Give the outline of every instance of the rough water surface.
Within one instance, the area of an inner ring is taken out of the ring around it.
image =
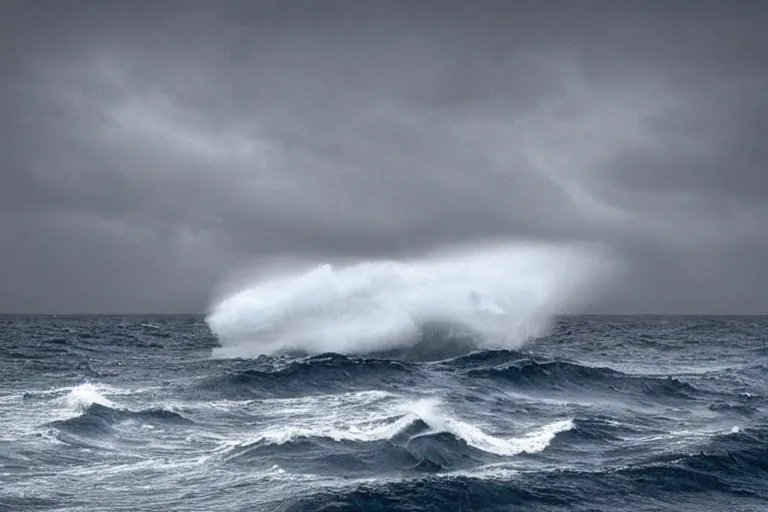
[[[600,511],[683,511],[768,510],[768,317],[558,317],[552,332],[515,350],[475,350],[438,328],[422,334],[426,342],[403,350],[364,354],[286,354],[245,359],[214,357],[218,344],[202,317],[0,316],[0,510],[358,511],[537,510]]]

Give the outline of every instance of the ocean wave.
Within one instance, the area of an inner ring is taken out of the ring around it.
[[[589,292],[598,290],[600,279],[610,275],[613,267],[595,248],[510,243],[493,247],[474,246],[468,250],[446,252],[411,261],[371,261],[339,266],[323,264],[306,271],[294,271],[278,276],[266,274],[258,281],[218,302],[207,317],[208,324],[223,346],[214,353],[227,357],[253,357],[297,350],[309,353],[334,352],[348,354],[366,354],[412,346],[422,341],[421,333],[424,327],[435,324],[456,326],[465,332],[477,334],[476,346],[513,348],[548,331],[554,314],[565,311]]]
[[[748,417],[753,417],[760,414],[760,409],[754,406],[744,403],[722,402],[717,402],[708,406],[709,410],[723,414],[730,414]]]
[[[434,511],[457,510],[498,511],[515,507],[535,509],[550,508],[584,511],[613,511],[620,501],[625,509],[648,510],[648,497],[653,496],[653,510],[667,511],[732,510],[740,504],[740,510],[762,510],[768,498],[763,490],[768,473],[768,429],[759,427],[713,437],[700,452],[652,456],[647,461],[629,466],[607,466],[603,469],[529,469],[498,463],[432,475],[387,481],[363,482],[343,488],[324,489],[285,503],[280,510],[284,512],[300,512],[314,510],[333,510],[339,512],[362,510],[404,512],[414,510]]]
[[[53,421],[48,425],[59,430],[82,436],[108,433],[112,432],[112,426],[118,423],[133,420],[149,425],[160,425],[177,424],[190,425],[195,423],[178,413],[162,408],[153,408],[134,411],[106,406],[94,403],[85,408],[81,415],[62,420]]]
[[[671,377],[663,378],[628,374],[606,367],[598,367],[562,360],[543,360],[526,358],[505,365],[467,370],[464,375],[474,378],[486,378],[505,381],[520,387],[539,389],[564,390],[578,388],[606,389],[624,394],[642,394],[656,397],[691,398],[704,394],[704,392],[690,384]]]
[[[749,475],[762,478],[768,478],[768,424],[741,429],[733,429],[730,433],[717,435],[711,438],[710,442],[697,454],[689,454],[680,462],[690,467],[700,469],[704,466],[710,469],[719,471],[726,467],[730,475],[740,474],[744,476]]]
[[[92,405],[97,404],[109,408],[117,407],[115,403],[108,399],[100,392],[103,388],[86,381],[68,390],[70,391],[67,394],[57,400],[58,404],[66,408],[77,412],[85,410]]]
[[[95,385],[87,381],[70,389],[68,394],[55,398],[53,402],[59,409],[58,413],[59,419],[48,422],[47,426],[55,429],[61,433],[66,433],[80,440],[86,440],[89,436],[109,434],[113,433],[113,426],[119,423],[130,421],[137,421],[145,425],[190,424],[194,422],[178,413],[163,407],[158,407],[136,410],[131,410],[105,397],[101,392],[110,389],[120,394],[129,394],[131,392]],[[73,440],[70,436],[64,440]]]
[[[599,443],[618,442],[624,440],[627,436],[636,435],[638,430],[629,425],[615,421],[606,419],[590,418],[577,418],[573,420],[573,427],[557,436],[557,443],[569,446],[583,442],[595,442]]]
[[[349,512],[363,510],[375,512],[410,512],[416,510],[427,512],[440,512],[444,510],[456,510],[491,511],[508,510],[513,507],[534,507],[539,506],[572,507],[581,499],[581,492],[577,489],[561,489],[559,485],[553,488],[539,485],[521,485],[514,482],[491,479],[480,479],[464,476],[454,476],[443,478],[431,476],[397,481],[359,484],[343,489],[329,489],[317,491],[310,495],[289,501],[280,508],[280,512],[306,512],[331,509],[335,512]]]
[[[442,368],[451,368],[463,370],[478,367],[487,367],[491,365],[501,365],[520,360],[525,357],[524,353],[516,350],[502,349],[496,350],[480,350],[461,355],[445,361],[440,362],[439,366]]]
[[[271,395],[284,396],[294,394],[320,393],[345,387],[351,384],[358,383],[371,387],[378,384],[384,386],[391,385],[395,382],[401,385],[414,385],[423,378],[415,374],[407,363],[381,359],[349,357],[337,354],[324,354],[304,358],[283,360],[263,359],[255,362],[248,367],[231,370],[224,374],[207,378],[197,386],[203,390],[212,391],[226,395],[255,394],[263,393]]]
[[[510,457],[526,453],[537,453],[546,449],[557,435],[574,427],[571,419],[558,420],[530,430],[519,436],[500,436],[489,434],[483,429],[443,411],[438,400],[426,399],[408,403],[409,413],[344,425],[336,423],[315,423],[304,426],[274,426],[246,440],[226,443],[220,450],[220,456],[226,460],[280,456],[298,451],[305,454],[320,453],[335,460],[342,451],[350,457],[366,456],[376,460],[384,458],[404,460],[400,455],[408,453],[410,466],[434,470],[467,462],[489,461],[489,457]],[[355,444],[372,444],[373,448],[359,447],[352,449]]]
[[[765,499],[760,495],[706,478],[698,479],[696,474],[677,471],[659,471],[578,473],[574,472],[529,473],[505,470],[481,472],[463,470],[459,474],[426,476],[395,481],[367,482],[340,489],[329,488],[315,491],[309,495],[288,500],[277,509],[283,512],[306,512],[322,510],[338,512],[355,512],[361,510],[376,512],[395,512],[461,510],[496,512],[504,510],[562,510],[585,512],[612,512],[618,509],[666,512],[697,512],[703,510],[734,510],[733,506],[739,506],[738,510],[764,510]],[[649,508],[649,495],[653,504]]]

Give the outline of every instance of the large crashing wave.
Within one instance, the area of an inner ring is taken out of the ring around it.
[[[512,243],[465,250],[453,250],[410,261],[368,261],[340,266],[323,264],[307,270],[264,276],[217,303],[207,318],[208,325],[223,345],[215,354],[224,356],[249,357],[286,351],[313,353],[333,352],[351,354],[370,353],[418,344],[426,326],[452,327],[472,335],[476,346],[490,348],[515,347],[546,332],[554,315],[569,312],[584,301],[598,278],[610,274],[611,264],[597,252],[583,247]]]

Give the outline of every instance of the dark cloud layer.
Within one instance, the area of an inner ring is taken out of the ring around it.
[[[534,237],[552,240],[588,240],[608,244],[627,264],[624,278],[591,309],[608,312],[768,312],[768,176],[766,172],[768,129],[767,5],[762,2],[481,2],[393,1],[66,2],[29,0],[3,3],[0,25],[0,58],[2,63],[0,135],[0,311],[157,312],[203,311],[218,283],[234,271],[278,254],[333,256],[405,256],[434,246],[490,237]]]

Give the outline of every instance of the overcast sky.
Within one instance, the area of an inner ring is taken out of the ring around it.
[[[768,2],[422,1],[415,0],[142,2],[5,0],[0,17],[0,312],[204,312],[218,284],[233,272],[275,255],[402,257],[440,245],[491,237],[525,237],[602,242],[615,250],[627,266],[623,279],[591,309],[616,313],[768,313]]]

